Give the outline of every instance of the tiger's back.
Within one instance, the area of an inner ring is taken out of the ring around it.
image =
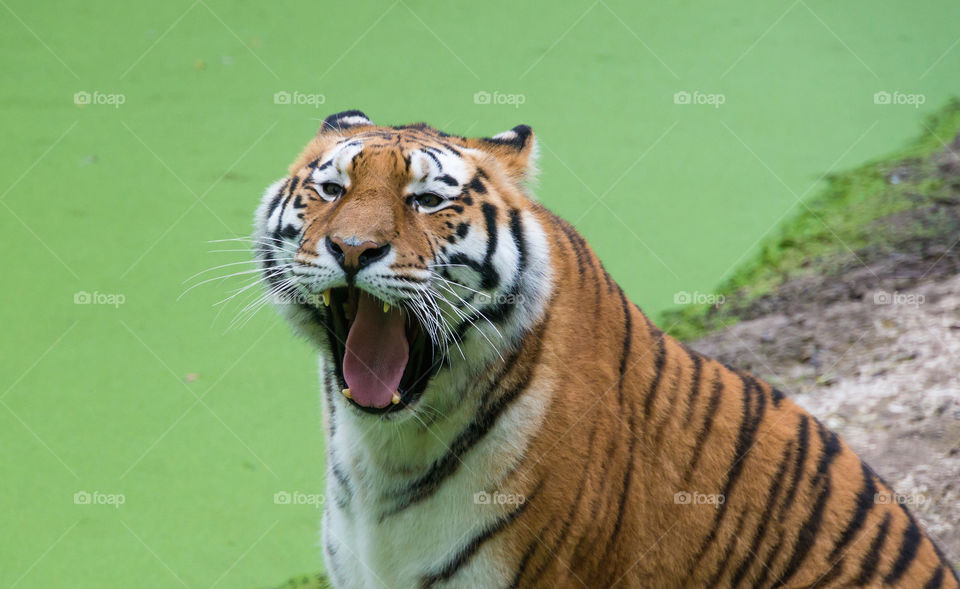
[[[280,309],[319,349],[327,444],[327,498],[323,527],[326,564],[335,586],[563,587],[836,586],[958,587],[955,571],[888,487],[833,433],[767,383],[690,350],[658,329],[624,294],[574,228],[532,200],[524,186],[536,146],[526,126],[483,140],[446,135],[426,126],[376,127],[362,113],[352,111],[331,116],[285,178],[268,189],[257,219],[258,254],[273,294],[313,295]],[[399,357],[394,365],[370,368],[384,355]]]
[[[602,309],[593,329],[578,332],[553,367],[571,387],[582,387],[585,394],[568,397],[546,421],[579,431],[578,442],[557,450],[549,433],[536,443],[532,455],[553,455],[553,466],[544,468],[543,476],[564,478],[579,467],[583,484],[555,497],[554,512],[563,518],[548,517],[520,560],[517,585],[532,584],[550,570],[565,584],[595,586],[785,586],[789,587],[838,586],[957,587],[957,578],[949,563],[886,484],[835,434],[766,382],[693,351],[656,328],[608,276],[581,237],[567,223],[543,211],[557,230],[553,235],[554,247],[563,252],[568,279],[579,285],[566,311],[576,314],[595,307]],[[582,350],[605,350],[600,359]]]

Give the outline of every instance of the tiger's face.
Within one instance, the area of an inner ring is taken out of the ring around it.
[[[455,403],[455,379],[436,378],[442,370],[467,369],[501,356],[536,318],[549,289],[549,267],[545,237],[524,187],[532,162],[534,138],[525,125],[488,139],[469,139],[448,135],[422,124],[402,127],[378,127],[357,110],[327,117],[317,135],[291,167],[288,176],[271,185],[257,213],[255,227],[256,250],[271,296],[295,327],[317,344],[329,370],[330,388],[342,389],[344,402],[365,413],[395,415],[416,404],[433,382],[444,382],[433,405]]]

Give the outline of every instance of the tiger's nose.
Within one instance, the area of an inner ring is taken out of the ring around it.
[[[328,237],[326,239],[326,248],[338,263],[349,276],[353,276],[359,271],[387,255],[390,249],[390,243],[380,244],[370,241],[361,241],[355,237],[344,239],[337,236]]]

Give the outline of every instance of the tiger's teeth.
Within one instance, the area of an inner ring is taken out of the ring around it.
[[[350,390],[349,388],[345,388],[343,389],[342,390],[342,394],[348,399],[352,399]]]
[[[386,302],[384,302],[383,305],[383,311],[384,313],[388,313],[390,308],[390,304]]]
[[[393,405],[399,404],[401,400],[401,398],[398,392],[394,392],[391,400]]]
[[[326,289],[323,293],[322,298],[323,296],[323,301],[325,306],[329,307],[330,306],[331,298],[331,293],[330,289]]]

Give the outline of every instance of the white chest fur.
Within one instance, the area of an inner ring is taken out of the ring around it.
[[[500,486],[500,481],[522,458],[531,436],[540,426],[545,410],[546,383],[534,383],[500,415],[494,427],[478,442],[457,455],[455,471],[443,477],[435,491],[395,513],[396,499],[436,461],[450,458],[451,446],[473,416],[469,410],[426,428],[414,419],[395,424],[361,414],[337,394],[331,396],[335,405],[332,417],[328,406],[324,409],[334,434],[328,437],[327,496],[323,526],[324,552],[328,573],[337,588],[400,587],[503,587],[512,576],[496,535],[471,552],[471,545],[526,498]],[[470,558],[456,566],[455,572],[447,577],[444,572],[467,552]]]

